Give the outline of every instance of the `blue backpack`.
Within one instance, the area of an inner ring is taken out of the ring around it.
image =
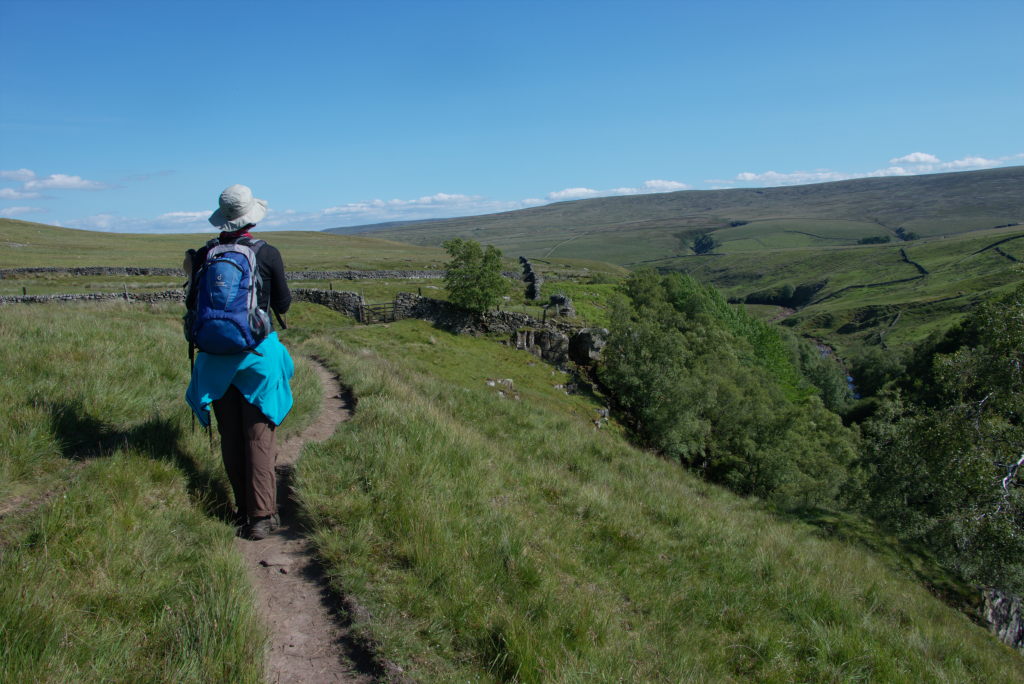
[[[195,289],[194,307],[185,315],[185,334],[188,341],[203,352],[221,355],[234,354],[253,350],[270,333],[271,325],[268,314],[258,307],[257,294],[262,281],[256,261],[256,255],[265,242],[243,238],[235,242],[222,244],[216,238],[207,243],[206,260],[188,284],[189,290]]]

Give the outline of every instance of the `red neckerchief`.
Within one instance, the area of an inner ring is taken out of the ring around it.
[[[248,232],[249,226],[246,226],[235,231],[227,232],[221,232],[219,238],[221,242],[238,240],[236,239],[243,237],[252,238],[251,234]]]

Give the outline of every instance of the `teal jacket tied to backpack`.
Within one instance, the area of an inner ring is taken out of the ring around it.
[[[274,331],[255,348],[256,354],[245,352],[230,355],[210,354],[201,352],[197,355],[191,381],[186,392],[186,400],[204,428],[210,424],[210,403],[224,396],[230,386],[234,385],[248,402],[256,406],[271,423],[279,426],[294,404],[289,382],[294,373],[294,365],[289,353]]]

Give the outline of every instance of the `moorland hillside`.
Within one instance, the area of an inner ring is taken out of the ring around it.
[[[592,258],[624,265],[651,260],[692,255],[692,239],[702,233],[711,233],[723,253],[801,247],[853,245],[865,238],[900,240],[902,235],[947,236],[1024,221],[1024,166],[978,171],[900,177],[871,178],[807,185],[748,189],[700,190],[576,200],[503,213],[429,221],[332,229],[327,232],[372,232],[375,236],[415,244],[437,246],[450,237],[472,238],[492,244],[516,256]]]

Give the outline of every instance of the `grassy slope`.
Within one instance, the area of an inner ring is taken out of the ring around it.
[[[1024,221],[1024,166],[983,171],[893,178],[864,179],[812,185],[771,188],[681,192],[581,200],[498,214],[417,223],[374,231],[373,235],[421,245],[437,245],[449,237],[460,236],[491,242],[509,254],[543,258],[570,256],[626,264],[690,253],[686,243],[694,232],[711,231],[727,251],[755,251],[768,247],[793,247],[855,244],[858,238],[880,235],[894,236],[897,227],[926,236],[950,235]],[[747,225],[730,225],[745,220]]]
[[[179,267],[186,249],[200,247],[213,234],[188,234],[154,235],[108,233],[70,229],[10,219],[0,219],[0,268],[43,266],[110,266]],[[372,237],[305,231],[257,232],[253,234],[274,244],[282,252],[287,270],[395,270],[442,269],[449,256],[440,248],[415,246]],[[599,262],[568,259],[555,264],[538,264],[538,270],[588,270],[621,274],[623,269]],[[509,271],[519,271],[516,255],[508,254],[504,264]],[[108,277],[102,280],[120,288],[123,278]],[[27,279],[26,285],[31,285],[33,279]]]
[[[762,290],[822,281],[828,282],[811,303],[788,322],[804,333],[825,339],[845,353],[868,344],[878,344],[880,339],[897,346],[914,342],[933,330],[951,326],[980,300],[999,294],[1021,280],[1021,266],[992,249],[980,250],[1008,237],[1024,236],[1020,227],[975,232],[957,237],[925,239],[909,243],[821,249],[770,250],[759,253],[739,253],[661,261],[653,265],[682,270],[717,285],[727,296],[740,297]],[[899,256],[901,247],[908,257],[929,271],[923,278],[879,287],[843,289],[852,286],[914,278],[922,274]],[[1006,251],[1020,248],[1024,237],[1000,245]],[[840,333],[843,326],[852,323],[854,329]]]
[[[262,682],[263,631],[254,613],[246,573],[232,546],[232,529],[221,521],[228,508],[228,487],[219,462],[202,432],[191,433],[183,396],[189,371],[177,307],[116,303],[99,304],[0,306],[0,421],[0,576],[0,681],[89,681]],[[309,423],[318,408],[319,390],[313,371],[300,358],[294,385],[297,405],[280,432],[283,437]]]
[[[0,268],[31,266],[112,266],[179,267],[186,249],[199,247],[214,234],[143,235],[107,233],[69,229],[8,219],[0,219]],[[448,256],[441,249],[417,247],[361,236],[337,236],[307,231],[285,231],[281,232],[256,232],[255,236],[271,242],[282,251],[287,269],[320,269],[343,270],[440,268]]]
[[[304,349],[326,360],[359,395],[358,413],[332,440],[307,450],[299,466],[297,485],[334,583],[359,597],[370,611],[357,626],[377,640],[382,651],[422,681],[1010,681],[1024,677],[1024,661],[867,551],[817,537],[811,528],[778,520],[759,505],[702,482],[673,465],[630,447],[616,430],[594,431],[595,406],[584,397],[567,397],[555,386],[565,379],[528,355],[485,340],[452,336],[412,320],[389,326],[332,331],[303,343]],[[500,398],[486,378],[512,378],[521,400]]]

